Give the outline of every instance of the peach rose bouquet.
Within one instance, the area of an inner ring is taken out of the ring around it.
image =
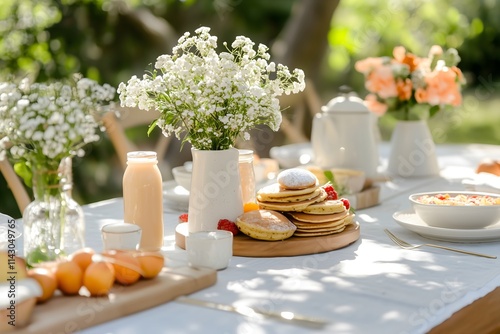
[[[452,108],[461,105],[462,99],[461,90],[465,82],[462,72],[457,66],[460,60],[458,53],[455,49],[449,49],[445,51],[439,46],[431,46],[429,56],[421,58],[409,52],[402,46],[395,47],[393,51],[393,58],[387,57],[372,57],[357,61],[354,68],[365,76],[365,86],[369,93],[365,98],[365,103],[370,110],[380,116],[388,114],[400,120],[407,120],[426,119],[432,117],[439,111],[446,108]]]

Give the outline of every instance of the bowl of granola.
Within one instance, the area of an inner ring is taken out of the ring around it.
[[[477,192],[440,191],[434,192],[417,193],[410,195],[409,199],[417,216],[429,226],[452,229],[481,229],[500,222],[500,194]]]

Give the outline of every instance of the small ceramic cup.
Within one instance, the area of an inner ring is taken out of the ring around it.
[[[190,233],[186,238],[186,247],[189,265],[193,267],[203,267],[218,270],[225,269],[228,265],[232,256],[232,252],[233,236],[232,232],[221,230],[216,231],[205,231]]]
[[[126,223],[112,223],[104,225],[101,229],[101,234],[103,242],[103,246],[104,250],[135,250],[138,248],[141,238],[141,234],[142,230],[138,225]]]

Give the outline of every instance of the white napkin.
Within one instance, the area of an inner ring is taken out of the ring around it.
[[[472,191],[486,192],[495,193],[500,193],[500,177],[493,174],[489,173],[482,172],[474,175],[469,179],[463,179],[462,184],[468,189]]]

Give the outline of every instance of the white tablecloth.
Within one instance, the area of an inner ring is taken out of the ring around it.
[[[396,224],[392,217],[394,211],[409,208],[408,195],[415,192],[439,190],[463,190],[462,179],[473,174],[473,170],[482,157],[500,157],[500,147],[481,145],[438,146],[439,162],[442,170],[441,177],[413,179],[396,178],[382,185],[381,204],[371,208],[357,211],[357,219],[361,225],[361,238],[353,244],[340,250],[307,256],[267,258],[233,257],[228,268],[218,272],[218,281],[216,285],[193,294],[195,298],[236,305],[245,305],[275,311],[290,311],[331,320],[330,326],[316,332],[331,333],[424,333],[445,320],[452,314],[500,285],[500,261],[429,248],[404,251],[390,241],[383,231],[385,227],[409,242],[422,243],[430,241]],[[171,302],[161,306],[83,330],[86,334],[123,333],[304,333],[306,329],[267,319],[254,319],[235,314]],[[113,199],[86,206],[87,245],[98,249],[102,248],[98,227],[109,222],[121,221],[123,204],[121,199]],[[165,212],[165,252],[168,266],[181,266],[187,264],[185,251],[175,247],[174,232],[179,212]],[[460,244],[436,241],[431,242],[453,246],[500,257],[500,242]],[[387,147],[381,146],[381,156],[386,156]],[[382,170],[386,161],[382,160]]]

